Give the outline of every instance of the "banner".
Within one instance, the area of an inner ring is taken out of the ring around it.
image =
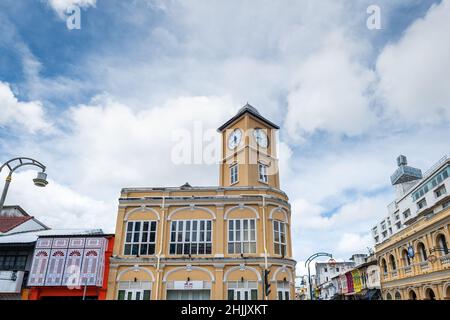
[[[354,292],[358,293],[359,292],[362,290],[362,286],[361,275],[359,271],[360,270],[352,270],[351,273],[353,281]]]

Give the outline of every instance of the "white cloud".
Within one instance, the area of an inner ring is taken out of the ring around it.
[[[64,17],[66,10],[70,7],[76,5],[74,6],[78,6],[81,8],[86,8],[91,6],[94,7],[96,6],[96,1],[98,0],[46,0],[48,1],[48,5],[57,13],[60,18]]]
[[[363,235],[355,233],[344,233],[338,243],[337,246],[338,251],[348,253],[346,252],[361,253],[367,253],[367,249],[362,251],[363,248],[371,247],[373,246],[371,236],[367,233]]]
[[[374,73],[360,63],[362,48],[351,40],[347,39],[339,32],[329,34],[324,43],[323,48],[307,59],[295,71],[297,78],[293,84],[294,88],[290,92],[288,96],[288,112],[286,116],[286,126],[289,133],[292,137],[299,139],[303,136],[321,130],[336,134],[357,135],[369,131],[376,121],[375,115],[370,106],[370,88],[374,79]]]
[[[365,29],[366,7],[338,1],[266,2],[258,6],[246,1],[196,3],[198,2],[164,2],[162,24],[147,26],[145,11],[122,11],[116,16],[137,28],[145,26],[149,32],[135,41],[127,38],[120,50],[100,50],[79,58],[77,69],[84,79],[58,77],[37,79],[41,66],[28,51],[21,55],[31,57],[27,69],[32,76],[28,87],[33,99],[44,101],[69,96],[84,89],[107,93],[84,105],[74,106],[64,114],[52,119],[62,125],[66,131],[43,141],[28,140],[9,148],[8,153],[31,155],[47,164],[51,184],[44,190],[36,190],[29,180],[31,176],[17,175],[8,199],[22,204],[40,219],[55,227],[67,224],[88,227],[103,227],[110,232],[114,231],[117,200],[121,187],[181,185],[188,180],[193,185],[218,183],[217,165],[175,165],[170,158],[173,145],[172,133],[183,128],[193,130],[194,123],[199,120],[205,129],[214,129],[233,114],[235,110],[248,101],[284,128],[280,147],[281,187],[291,198],[295,258],[301,261],[318,250],[330,251],[338,258],[347,259],[354,252],[364,252],[369,239],[366,233],[374,222],[383,216],[393,195],[379,190],[389,186],[389,175],[395,168],[395,158],[400,152],[408,155],[412,164],[426,169],[449,148],[446,139],[435,139],[437,129],[443,137],[450,135],[449,126],[420,129],[413,132],[403,131],[404,127],[389,127],[383,120],[397,120],[387,113],[383,118],[374,112],[372,91],[376,74],[380,77],[381,94],[389,104],[389,110],[410,121],[407,105],[414,107],[414,116],[422,115],[421,105],[430,103],[430,111],[438,114],[438,106],[449,99],[443,88],[448,85],[448,64],[442,60],[447,51],[444,31],[435,30],[436,26],[448,27],[441,15],[448,10],[448,2],[437,7],[421,22],[414,24],[399,42],[385,49],[379,59],[376,70],[371,69],[373,50],[353,29],[360,23]],[[69,4],[83,2],[50,0],[49,4],[61,15]],[[317,132],[324,133],[324,140],[307,140],[299,148],[291,138],[307,138]],[[344,143],[338,138],[343,135],[356,137],[355,141]],[[418,68],[418,77],[408,77],[412,65]],[[29,102],[45,116],[42,103]],[[6,123],[26,123],[9,115]],[[34,116],[26,121],[46,120],[44,116]],[[95,5],[95,1],[84,1],[84,7]],[[32,127],[39,128],[45,122],[39,121]],[[328,132],[337,138],[329,139]]]
[[[52,131],[52,126],[46,118],[44,109],[42,105],[39,101],[23,102],[18,100],[7,83],[0,82],[0,103],[1,107],[0,118],[0,126],[11,127],[19,132],[24,130],[30,133],[35,133],[42,130],[44,133],[48,133]]]
[[[450,1],[444,0],[439,4],[431,7],[425,17],[417,20],[405,31],[403,36],[398,42],[386,46],[378,58],[376,67],[380,78],[379,93],[385,100],[387,104],[387,118],[403,121],[414,124],[421,123],[437,123],[450,120],[450,43],[448,36],[448,30],[450,30]]]
[[[30,214],[51,228],[106,228],[106,231],[112,232],[115,224],[114,217],[117,209],[115,201],[106,201],[92,198],[88,196],[79,194],[70,188],[57,182],[49,176],[49,184],[44,188],[39,188],[33,185],[32,179],[36,177],[36,172],[32,170],[15,172],[5,204],[19,204]],[[2,177],[7,173],[2,171]]]
[[[108,97],[101,97],[89,105],[76,106],[69,110],[66,120],[71,133],[56,141],[58,151],[72,156],[75,164],[83,174],[76,173],[77,185],[80,190],[96,185],[115,186],[117,192],[122,187],[127,185],[136,186],[180,185],[188,180],[194,184],[209,182],[212,178],[205,178],[200,165],[190,164],[176,164],[171,157],[172,150],[178,141],[174,141],[173,133],[182,130],[192,134],[196,122],[201,123],[202,131],[214,131],[227,118],[231,116],[230,111],[234,109],[234,104],[227,97],[182,97],[170,100],[162,105],[137,111]],[[206,166],[202,167],[214,176],[219,172],[215,166]]]

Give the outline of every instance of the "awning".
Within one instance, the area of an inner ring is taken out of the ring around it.
[[[365,300],[374,300],[379,299],[380,291],[379,289],[369,289],[366,293],[363,298]]]

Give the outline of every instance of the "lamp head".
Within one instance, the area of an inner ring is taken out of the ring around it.
[[[46,181],[47,175],[45,172],[38,172],[37,177],[34,179],[33,180],[34,184],[39,187],[45,187],[48,183],[47,179]]]

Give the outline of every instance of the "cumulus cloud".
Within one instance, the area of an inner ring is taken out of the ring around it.
[[[450,30],[450,1],[445,0],[438,4],[431,7],[425,17],[416,20],[404,33],[400,40],[385,47],[379,56],[376,65],[376,69],[380,79],[379,88],[379,93],[386,103],[387,117],[414,124],[423,124],[438,123],[450,120],[450,43],[448,39],[448,30]]]
[[[64,17],[66,10],[72,6],[77,6],[81,8],[93,7],[97,6],[96,5],[97,0],[47,0],[48,5],[57,13],[60,18]]]
[[[23,141],[7,150],[9,154],[32,154],[47,165],[51,183],[45,191],[35,189],[26,173],[16,176],[8,200],[21,203],[35,215],[54,227],[70,225],[105,228],[109,232],[114,232],[117,198],[122,187],[180,185],[187,181],[195,185],[218,183],[217,165],[182,165],[173,163],[173,132],[194,133],[196,124],[212,131],[247,101],[256,106],[261,113],[281,125],[280,164],[282,189],[289,195],[292,205],[294,257],[301,262],[309,255],[320,250],[331,252],[338,258],[347,259],[354,252],[364,252],[370,239],[367,233],[373,223],[384,215],[393,195],[389,188],[389,175],[395,168],[395,156],[405,152],[413,164],[426,169],[448,149],[448,141],[435,138],[437,128],[442,136],[450,135],[449,125],[409,131],[392,123],[401,118],[409,123],[422,119],[433,122],[432,116],[423,113],[422,105],[429,104],[430,114],[446,114],[448,75],[446,30],[448,23],[442,18],[448,10],[448,0],[434,7],[427,15],[412,25],[399,40],[382,50],[374,69],[377,52],[356,34],[357,26],[365,28],[366,6],[354,2],[310,1],[265,2],[258,6],[246,1],[177,2],[145,1],[157,4],[162,18],[157,21],[134,2],[121,5],[115,18],[124,27],[131,23],[133,32],[125,32],[127,41],[115,36],[109,47],[83,54],[81,48],[77,68],[83,79],[72,77],[39,78],[41,66],[31,53],[27,69],[32,76],[29,86],[34,102],[20,102],[3,86],[3,94],[14,106],[32,104],[35,116],[26,119],[39,123],[27,126],[39,133],[46,113],[41,101],[70,96],[89,88],[90,92],[106,93],[80,105],[75,105],[53,119],[65,130],[43,141]],[[69,4],[78,4],[85,8],[94,6],[96,1],[48,0],[49,5],[61,15]],[[2,126],[25,122],[23,114],[12,116],[0,115]],[[418,77],[409,77],[408,70],[417,70]]]
[[[376,123],[375,115],[370,106],[370,88],[375,78],[374,73],[360,62],[362,49],[357,43],[345,38],[340,32],[330,33],[322,48],[303,62],[295,72],[298,76],[288,96],[288,110],[285,123],[289,134],[297,140],[308,134],[321,130],[333,133],[350,135],[356,135],[366,132]]]
[[[354,233],[344,233],[339,241],[337,245],[338,252],[345,253],[351,252],[355,253],[367,253],[366,249],[362,252],[361,252],[362,248],[368,248],[372,247],[372,240],[370,234],[367,233],[363,235]]]
[[[41,131],[45,133],[52,131],[52,126],[48,119],[46,118],[44,109],[42,104],[38,101],[23,102],[18,100],[7,83],[0,82],[0,103],[1,107],[0,118],[0,126],[17,129],[16,126],[21,127],[19,128],[26,131],[24,132],[34,133]]]
[[[106,201],[92,198],[86,195],[82,195],[65,185],[60,184],[49,176],[49,184],[44,188],[36,188],[31,180],[36,177],[36,172],[32,170],[26,170],[15,173],[6,200],[6,204],[20,204],[26,211],[51,228],[105,228],[107,232],[113,230],[114,222],[113,218],[117,207],[114,201]],[[2,171],[2,177],[7,173]],[[95,223],[87,223],[90,221],[95,221]]]

